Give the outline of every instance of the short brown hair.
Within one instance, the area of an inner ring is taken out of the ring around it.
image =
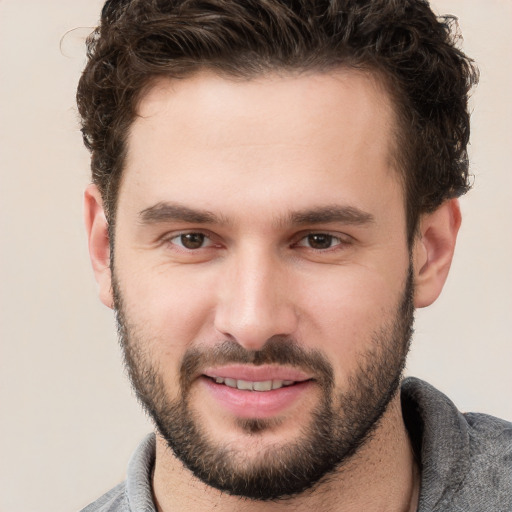
[[[407,215],[408,238],[411,243],[421,213],[435,210],[445,199],[459,196],[469,190],[467,147],[469,135],[468,93],[479,77],[472,62],[457,46],[459,36],[452,30],[457,21],[452,16],[436,17],[425,0],[108,0],[103,7],[100,24],[88,39],[88,61],[79,83],[77,97],[85,146],[92,152],[91,164],[93,180],[100,188],[109,222],[114,223],[117,194],[122,173],[127,132],[136,115],[137,103],[155,77],[184,78],[200,70],[209,69],[225,76],[248,78],[273,71],[326,71],[339,67],[352,67],[378,73],[383,77],[394,103],[400,124],[397,130],[396,157],[404,186]]]

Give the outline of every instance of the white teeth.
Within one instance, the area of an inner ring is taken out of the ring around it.
[[[254,382],[251,388],[255,391],[268,391],[272,389],[272,386],[273,382],[271,381],[265,381],[261,382]]]
[[[253,383],[248,381],[241,380],[237,380],[236,383],[236,387],[240,390],[252,390],[253,388]]]
[[[224,384],[229,387],[234,388],[241,390],[259,391],[262,392],[278,389],[282,387],[292,385],[296,381],[288,380],[279,380],[257,381],[250,381],[231,379],[232,378],[213,377],[214,381],[218,384]]]
[[[228,387],[236,388],[237,386],[237,382],[235,379],[225,378],[224,381],[225,385],[230,386]]]

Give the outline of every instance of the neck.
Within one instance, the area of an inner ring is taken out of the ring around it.
[[[205,512],[214,509],[220,512],[253,512],[266,511],[285,512],[290,511],[299,512],[315,510],[348,512],[352,511],[407,512],[416,510],[419,496],[419,470],[415,462],[412,447],[402,419],[399,394],[390,404],[373,435],[343,467],[325,478],[310,490],[288,499],[271,502],[260,502],[228,495],[201,482],[177,460],[162,438],[157,435],[157,443],[155,469],[153,480],[154,497],[159,512],[194,510],[198,512]]]

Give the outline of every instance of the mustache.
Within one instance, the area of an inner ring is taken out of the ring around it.
[[[273,364],[293,367],[314,375],[314,379],[320,384],[328,388],[332,388],[334,383],[334,371],[332,366],[325,355],[317,349],[306,349],[302,347],[291,337],[277,335],[270,338],[260,350],[256,351],[247,350],[235,341],[226,340],[213,347],[197,347],[191,348],[184,354],[180,369],[180,381],[183,392],[187,392],[195,378],[202,374],[202,370],[208,367],[232,364],[245,364],[259,366],[266,364]]]

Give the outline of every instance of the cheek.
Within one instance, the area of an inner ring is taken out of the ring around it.
[[[401,275],[390,281],[389,276],[364,268],[354,268],[350,269],[340,269],[327,278],[311,283],[304,283],[304,289],[310,290],[301,309],[302,320],[300,338],[303,343],[309,346],[314,345],[324,352],[333,365],[337,378],[344,382],[361,362],[361,356],[371,350],[374,342],[374,334],[395,317],[397,309],[402,297],[404,276]]]
[[[206,336],[206,327],[213,314],[211,286],[203,280],[194,278],[187,272],[173,272],[172,269],[162,267],[158,269],[123,272],[119,272],[118,280],[121,284],[121,289],[126,315],[130,322],[144,337],[145,342],[162,358],[168,355],[174,359],[179,358],[193,342]]]
[[[203,293],[198,293],[198,288],[186,280],[182,280],[168,272],[151,273],[146,271],[136,272],[116,273],[122,296],[125,318],[131,343],[136,344],[142,350],[145,360],[144,365],[154,368],[162,379],[169,399],[176,400],[180,398],[180,367],[186,350],[197,340],[207,339],[208,333],[207,327],[212,309],[205,291],[209,287],[200,287]]]

